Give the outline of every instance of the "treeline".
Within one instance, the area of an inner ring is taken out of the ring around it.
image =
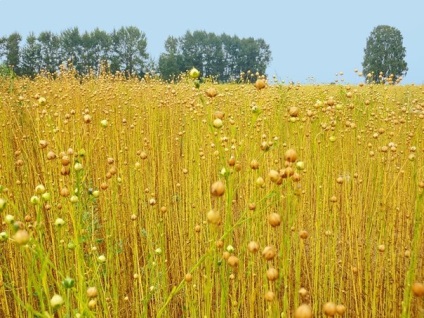
[[[157,63],[147,54],[147,39],[145,33],[133,26],[129,26],[108,32],[98,29],[88,32],[81,33],[77,27],[68,29],[58,34],[47,31],[37,35],[33,33],[29,34],[24,42],[20,33],[13,33],[8,36],[0,37],[0,64],[12,68],[17,75],[33,77],[42,71],[53,73],[58,71],[61,66],[67,66],[71,64],[80,75],[93,74],[98,74],[102,68],[112,73],[122,72],[129,76],[144,76],[146,72],[159,74],[163,79],[170,80],[175,79],[178,75],[194,66],[201,71],[202,76],[215,76],[219,81],[226,82],[239,79],[242,72],[250,71],[264,74],[271,59],[271,52],[269,46],[263,39],[241,38],[224,34],[220,35],[203,31],[188,32],[183,36],[178,38],[170,36],[165,42],[165,52],[161,54]]]
[[[25,43],[21,46],[22,36],[16,32],[0,40],[0,55],[4,60],[5,64],[13,67],[13,71],[19,75],[33,76],[43,70],[53,73],[57,71],[62,64],[72,62],[73,67],[82,75],[98,71],[105,60],[112,73],[119,71],[133,75],[143,75],[147,64],[148,56],[146,52],[147,42],[145,34],[135,27],[123,27],[110,33],[97,29],[91,32],[80,33],[77,27],[63,31],[59,34],[55,34],[49,31],[40,33],[38,36],[31,34],[27,37]]]
[[[266,69],[271,59],[271,52],[269,46],[263,39],[245,38],[241,38],[224,34],[220,35],[203,31],[196,31],[192,33],[187,31],[184,36],[177,38],[170,36],[165,43],[165,48],[166,52],[160,55],[158,66],[160,73],[164,79],[169,79],[194,66],[200,71],[203,76],[218,76],[218,80],[226,82],[240,79],[240,74],[249,70],[265,74]]]

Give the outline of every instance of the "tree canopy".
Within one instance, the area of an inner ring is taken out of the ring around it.
[[[170,36],[165,42],[165,53],[161,54],[159,61],[159,71],[165,79],[170,79],[191,68],[196,67],[204,77],[211,76],[217,77],[219,81],[227,82],[240,79],[241,73],[249,71],[265,74],[266,69],[271,59],[271,53],[269,45],[262,39],[246,38],[240,38],[236,36],[230,36],[226,34],[218,35],[201,31],[195,31],[193,32],[187,31],[184,36],[177,38]]]
[[[401,32],[397,29],[393,27],[385,25],[380,25],[375,27],[367,39],[366,46],[364,50],[364,59],[362,64],[363,68],[363,73],[368,79],[377,83],[381,83],[389,81],[394,83],[407,73],[408,69],[405,59],[406,54],[406,50],[403,44],[403,38]]]
[[[0,62],[7,66],[13,66],[13,71],[19,75],[34,76],[42,71],[53,73],[59,70],[62,65],[73,67],[79,74],[83,75],[91,73],[98,74],[101,67],[107,66],[112,73],[122,72],[129,76],[142,76],[147,72],[158,71],[163,79],[170,80],[194,67],[200,71],[203,77],[213,76],[222,82],[236,81],[240,79],[241,74],[249,72],[252,81],[256,73],[264,74],[271,59],[271,53],[269,45],[262,39],[242,38],[225,34],[218,35],[204,31],[185,32],[184,36],[178,37],[169,36],[165,42],[165,52],[161,54],[157,64],[149,56],[147,52],[147,39],[145,34],[136,27],[130,26],[108,32],[98,29],[83,33],[76,27],[67,29],[58,34],[48,31],[38,34],[30,33],[24,41],[17,32],[5,37],[0,37]]]
[[[13,66],[15,72],[19,75],[33,76],[43,70],[52,73],[58,71],[62,64],[72,65],[82,75],[92,72],[97,73],[106,60],[110,65],[110,69],[114,72],[119,71],[129,75],[143,75],[148,57],[146,49],[147,41],[145,34],[136,27],[130,26],[114,30],[110,33],[97,29],[91,32],[80,33],[77,27],[65,30],[58,35],[48,30],[37,35],[30,33],[22,47],[20,45],[21,37],[18,33],[14,33],[7,37],[0,38],[0,59],[8,66]]]

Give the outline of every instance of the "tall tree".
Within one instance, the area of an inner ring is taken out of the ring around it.
[[[100,65],[110,59],[111,50],[112,44],[112,39],[110,35],[106,32],[97,28],[91,32],[85,32],[82,37],[82,45],[84,53],[82,55],[81,65],[82,69],[82,73],[87,73],[91,70],[98,73],[100,69]]]
[[[59,37],[60,41],[59,61],[64,62],[71,62],[76,67],[77,71],[81,72],[81,63],[80,65],[81,56],[83,53],[82,40],[78,28],[74,27],[66,30],[61,33]]]
[[[5,55],[6,51],[5,47],[7,39],[6,37],[0,37],[0,63]]]
[[[21,61],[21,67],[20,65],[22,75],[26,75],[32,77],[40,72],[41,58],[41,45],[38,43],[37,38],[33,33],[30,33],[27,38],[24,47],[22,48]]]
[[[18,71],[18,67],[20,62],[20,43],[22,39],[21,35],[20,34],[15,32],[10,35],[9,36],[6,41],[5,45],[6,57],[6,64],[9,66],[13,67],[13,69],[16,73]]]
[[[366,46],[364,50],[364,59],[362,64],[363,68],[363,72],[365,76],[371,73],[371,79],[377,83],[384,81],[384,79],[392,75],[394,81],[401,76],[406,75],[408,68],[405,60],[406,50],[403,44],[403,38],[401,32],[397,29],[393,27],[385,25],[380,25],[375,27],[367,39]]]
[[[158,68],[161,75],[163,79],[167,80],[171,80],[172,78],[185,71],[183,64],[183,57],[180,51],[179,39],[175,38],[176,37],[169,36],[165,42],[165,48],[166,52],[161,54],[159,58]]]
[[[111,60],[111,72],[122,71],[129,75],[136,75],[143,76],[145,63],[148,58],[148,55],[146,51],[147,41],[145,34],[136,27],[132,26],[128,27],[123,27],[118,30],[114,30],[112,34],[113,48],[112,46],[113,53]]]
[[[195,31],[192,33],[188,31],[183,37],[177,38],[169,37],[165,43],[166,53],[162,54],[159,60],[159,68],[163,78],[167,79],[191,68],[194,66],[201,72],[202,76],[216,76],[219,81],[227,82],[236,80],[240,78],[240,73],[250,70],[264,74],[271,59],[271,51],[263,39],[246,38],[241,39],[236,36],[231,37],[225,34],[219,36],[213,33],[208,33],[204,31]]]
[[[39,33],[38,40],[40,45],[41,59],[41,68],[51,73],[57,71],[60,64],[65,61],[61,60],[60,51],[60,38],[56,35],[49,31]]]
[[[230,36],[226,34],[222,34],[221,37],[224,50],[223,49],[224,54],[225,66],[223,76],[219,77],[225,81],[232,81],[236,80],[242,71],[243,71],[239,65],[239,59],[241,48],[241,40],[236,36]]]

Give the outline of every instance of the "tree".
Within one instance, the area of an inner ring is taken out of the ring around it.
[[[136,27],[132,26],[128,27],[123,27],[118,30],[113,31],[112,35],[113,47],[112,45],[113,54],[111,58],[111,72],[123,71],[129,75],[136,75],[143,76],[145,63],[148,58],[148,55],[146,51],[147,41],[145,34]]]
[[[20,61],[20,46],[19,46],[22,39],[21,35],[20,34],[15,32],[10,35],[7,39],[5,44],[6,58],[6,65],[13,67],[13,71],[17,72]]]
[[[7,39],[6,37],[0,37],[0,61],[1,63],[2,59],[6,52],[5,46]]]
[[[81,65],[81,73],[86,74],[91,70],[97,73],[100,71],[100,66],[110,59],[112,43],[112,39],[110,35],[106,32],[96,28],[95,30],[89,33],[85,32],[82,37],[82,45],[84,53],[82,54]]]
[[[68,29],[62,32],[59,37],[60,41],[60,47],[59,60],[62,62],[71,62],[76,67],[77,71],[81,72],[81,66],[80,62],[82,53],[83,55],[82,41],[78,27],[73,27],[75,28]]]
[[[406,75],[408,68],[405,60],[406,50],[403,44],[403,38],[401,32],[397,29],[393,27],[385,25],[381,25],[374,28],[367,40],[366,46],[364,50],[364,59],[362,64],[363,68],[363,74],[370,80],[380,83],[384,82],[387,78],[391,78],[394,81],[400,77]]]
[[[189,69],[194,66],[199,70],[204,77],[211,76],[221,76],[224,70],[224,64],[222,42],[219,36],[218,36],[213,33],[208,33],[204,31],[194,31],[193,33],[187,32],[181,42],[182,46],[182,53],[184,57],[184,69]]]
[[[60,38],[56,35],[49,31],[47,31],[39,34],[37,39],[40,45],[41,59],[41,68],[51,73],[53,73],[58,70],[59,65],[63,62],[60,58]]]
[[[179,39],[175,38],[176,37],[169,36],[165,42],[165,48],[166,52],[160,55],[158,65],[160,75],[161,74],[162,78],[166,80],[170,80],[174,77],[185,71],[183,67],[183,57],[180,51]]]
[[[30,33],[26,40],[26,43],[22,49],[21,58],[21,64],[20,66],[22,75],[26,75],[32,77],[40,72],[41,58],[41,45],[38,43],[37,38],[33,33]]]
[[[240,79],[240,73],[250,70],[264,74],[271,59],[271,51],[263,39],[245,38],[241,39],[236,36],[229,36],[225,34],[219,35],[202,31],[195,31],[192,33],[188,31],[181,38],[168,37],[165,43],[166,53],[161,54],[159,61],[159,70],[163,78],[168,80],[178,75],[183,72],[195,67],[200,71],[203,77],[211,76],[216,77],[222,82],[235,81]]]

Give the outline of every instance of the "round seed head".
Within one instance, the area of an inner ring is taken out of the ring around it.
[[[312,309],[309,305],[305,304],[302,304],[295,310],[294,317],[297,318],[313,318]]]
[[[94,287],[89,287],[87,290],[87,297],[90,298],[94,298],[98,296],[98,292],[96,287],[92,286]]]
[[[192,281],[192,277],[193,278],[191,273],[187,273],[185,276],[185,278],[184,278],[187,283],[188,281],[188,283]]]
[[[308,232],[304,230],[302,230],[299,232],[299,236],[301,239],[305,239],[304,240],[308,238]]]
[[[228,257],[227,262],[231,267],[237,267],[239,264],[239,260],[236,256],[232,255]]]
[[[13,236],[14,241],[19,245],[24,245],[28,243],[30,238],[30,237],[29,233],[25,230],[21,229],[19,229]]]
[[[225,186],[223,182],[219,180],[219,181],[214,182],[211,186],[211,194],[214,196],[222,196],[225,192]]]
[[[267,246],[263,249],[262,254],[262,255],[267,261],[271,260],[276,256],[277,252],[276,248],[273,246]]]
[[[221,216],[219,212],[214,210],[210,210],[207,214],[207,221],[212,224],[219,224],[221,221]]]
[[[280,214],[273,212],[275,213],[271,213],[268,217],[268,221],[269,223],[272,227],[276,227],[280,225],[281,223],[281,218]]]
[[[267,291],[264,296],[264,299],[269,302],[272,302],[273,301],[275,297],[275,293],[271,291]]]
[[[248,250],[252,253],[256,253],[259,249],[259,244],[255,241],[250,241],[248,244]]]
[[[417,297],[423,297],[424,295],[424,284],[418,282],[414,282],[416,283],[413,283],[412,288],[413,294]]]
[[[337,305],[336,306],[336,310],[337,314],[342,315],[346,312],[346,307],[344,305],[340,304],[339,304]]]
[[[336,304],[332,302],[328,302],[324,304],[323,309],[324,314],[331,317],[335,315],[336,313]]]
[[[289,161],[290,162],[295,162],[297,159],[297,152],[293,149],[288,149],[285,153],[285,160]]]
[[[55,294],[50,300],[50,304],[53,308],[61,306],[64,302],[63,298],[61,298],[63,297],[57,294]]]
[[[268,280],[270,281],[274,281],[278,279],[279,274],[277,269],[273,268],[269,268],[266,273],[267,277]]]

